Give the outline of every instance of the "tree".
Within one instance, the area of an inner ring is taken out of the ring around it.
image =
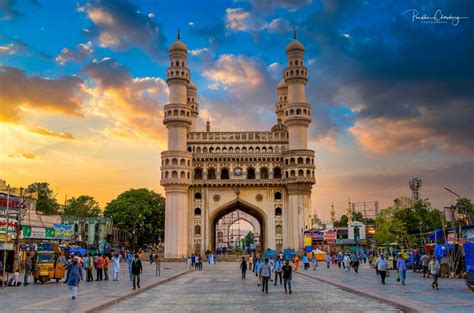
[[[165,198],[159,194],[142,187],[141,189],[131,189],[121,194],[115,199],[108,203],[103,215],[112,217],[114,224],[124,228],[132,236],[133,244],[136,240],[139,245],[146,243],[157,243],[164,239],[165,204]]]
[[[347,227],[348,225],[348,218],[346,214],[345,214],[340,217],[339,221],[335,221],[333,226],[338,227]],[[365,220],[362,213],[360,212],[353,212],[353,221],[359,221],[363,223],[365,223]]]
[[[466,210],[469,220],[471,223],[474,222],[474,209],[471,199],[465,198],[462,198],[458,199],[455,206],[458,207],[460,207]]]
[[[399,208],[395,206],[381,210],[376,219],[376,223],[378,226],[375,235],[376,240],[380,243],[391,242],[402,242],[407,241],[408,238],[406,230],[405,223],[396,216]]]
[[[100,215],[100,208],[99,204],[93,197],[86,195],[82,195],[74,199],[74,197],[68,200],[65,207],[64,214],[68,216],[83,217],[95,217]]]
[[[254,243],[254,233],[253,235],[252,231],[249,231],[245,237],[244,240],[245,244],[244,242],[245,247],[250,247],[250,245]]]
[[[37,183],[30,184],[28,188],[33,192],[37,194],[38,198],[36,202],[36,210],[41,212],[46,215],[54,215],[58,213],[59,205],[52,190],[50,188],[48,182],[35,182]]]

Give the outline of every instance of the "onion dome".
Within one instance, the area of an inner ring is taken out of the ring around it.
[[[178,31],[178,33],[177,40],[170,46],[169,50],[172,51],[177,50],[181,50],[187,52],[187,47],[180,39],[180,31]]]
[[[197,90],[197,86],[191,81],[190,81],[187,86],[189,90],[190,89]]]
[[[283,124],[281,119],[279,117],[277,120],[277,124],[274,125],[271,129],[272,132],[282,132],[287,131],[287,127]]]
[[[301,42],[296,39],[296,30],[294,30],[294,37],[292,42],[287,46],[286,51],[287,53],[291,51],[298,50],[300,50],[304,52],[304,46]]]
[[[278,84],[277,89],[287,88],[288,87],[284,80],[281,80]]]

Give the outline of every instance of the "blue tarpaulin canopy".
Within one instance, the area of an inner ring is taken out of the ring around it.
[[[436,258],[440,258],[446,255],[448,250],[452,250],[454,246],[453,244],[448,244],[442,243],[444,244],[435,244],[434,249],[435,256]]]
[[[431,241],[435,241],[435,240],[443,238],[443,234],[442,229],[436,229],[436,230],[432,232],[434,233],[430,235],[429,240]]]

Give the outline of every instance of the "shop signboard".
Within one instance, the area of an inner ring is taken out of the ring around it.
[[[73,235],[73,230],[71,225],[55,224],[53,224],[53,226],[55,233],[55,237],[56,239],[65,240],[70,240]]]
[[[309,246],[310,248],[312,245],[312,237],[308,236],[307,236],[305,237],[304,238],[304,246],[307,247]]]
[[[276,250],[271,250],[267,249],[266,251],[265,249],[265,258],[271,259],[270,258],[271,256],[274,260],[276,257]]]
[[[337,230],[335,229],[330,229],[325,231],[324,232],[324,240],[336,240],[337,238]]]
[[[31,229],[30,238],[39,239],[44,239],[45,237],[45,228],[35,227],[31,227]]]
[[[294,249],[285,249],[284,252],[284,259],[287,260],[293,260],[293,258],[294,258],[296,254]]]
[[[447,243],[450,244],[454,244],[455,239],[455,235],[454,230],[449,230],[447,236]]]
[[[8,240],[16,239],[17,233],[17,220],[15,219],[10,218],[9,220],[8,231]],[[0,219],[0,237],[4,242],[5,237],[6,227],[6,218],[2,217]]]
[[[48,239],[54,239],[55,237],[55,232],[54,228],[46,228],[45,231],[45,238]]]

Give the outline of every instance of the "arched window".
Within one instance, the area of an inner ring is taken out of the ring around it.
[[[215,169],[211,168],[209,170],[208,168],[208,173],[207,178],[210,179],[216,179],[216,173]]]
[[[285,165],[288,165],[289,164],[288,159],[285,159]]]
[[[246,147],[243,147],[242,149],[242,153],[246,153],[247,151]]]
[[[201,233],[201,229],[200,225],[195,225],[194,230],[195,235],[200,235]]]
[[[240,148],[238,147],[235,148],[235,153],[240,153]]]
[[[203,172],[201,168],[196,168],[194,171],[194,179],[202,179],[203,177]]]
[[[178,160],[175,158],[173,158],[172,161],[172,165],[178,165]]]
[[[194,199],[198,201],[199,201],[203,198],[202,197],[200,192],[196,192],[194,196]]]
[[[222,243],[223,241],[223,232],[221,231],[220,230],[217,234],[217,241],[218,243]]]
[[[282,227],[281,225],[277,225],[275,228],[275,232],[277,235],[281,235],[282,233]]]
[[[274,200],[278,201],[282,199],[282,194],[279,192],[275,192],[274,196]]]
[[[268,169],[264,167],[265,168],[261,168],[260,171],[260,179],[268,179],[269,177]]]
[[[192,152],[192,148],[190,147],[189,146],[187,150],[189,151],[187,152]]]
[[[303,164],[304,162],[302,157],[299,157],[298,160],[298,164]]]
[[[229,179],[229,170],[227,168],[223,168],[221,171],[221,179]]]
[[[216,147],[215,151],[216,153],[220,153],[220,148],[218,147]]]
[[[179,66],[179,61],[176,61],[176,66]]]
[[[208,151],[207,147],[204,147],[203,149],[203,153],[208,153]]]
[[[295,158],[291,158],[290,160],[290,164],[293,165],[295,164]]]
[[[290,177],[289,176],[288,171],[285,172],[286,178]]]
[[[306,176],[309,177],[311,177],[311,171],[309,170],[306,171]]]
[[[249,147],[248,150],[249,153],[253,153],[253,148],[251,147]]]
[[[276,179],[281,179],[282,177],[281,169],[279,167],[275,167],[273,170],[273,178]]]
[[[301,115],[301,109],[297,109],[296,112],[297,115]]]
[[[306,158],[306,164],[310,164],[311,162],[310,158],[308,158],[310,157]]]
[[[180,176],[181,179],[185,179],[186,177],[186,175],[184,171],[181,171]]]
[[[166,159],[165,164],[168,165],[169,165],[169,161],[170,163],[169,159]]]
[[[291,177],[295,177],[296,175],[295,171],[293,170],[291,170],[290,175]]]
[[[282,209],[279,207],[278,206],[275,210],[275,216],[281,216],[282,214]]]
[[[186,163],[185,159],[181,159],[180,161],[180,165],[185,166],[186,164]]]
[[[199,147],[196,148],[196,153],[201,153],[201,148]]]
[[[166,179],[169,178],[169,173],[167,170],[165,173],[165,177]]]
[[[177,171],[172,171],[172,177],[170,178],[178,178],[178,174]]]
[[[201,209],[199,208],[195,208],[194,211],[194,215],[197,216],[201,216]]]
[[[253,168],[248,168],[247,171],[247,179],[255,179],[255,169]]]
[[[300,169],[298,172],[298,176],[304,176],[304,171]]]

